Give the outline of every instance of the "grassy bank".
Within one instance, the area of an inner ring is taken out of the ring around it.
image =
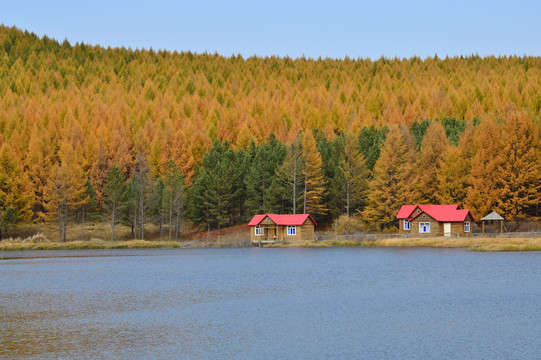
[[[306,247],[351,247],[355,246],[360,247],[402,247],[417,248],[421,247],[434,248],[462,248],[474,251],[541,251],[541,237],[509,238],[451,238],[436,237],[432,238],[397,238],[368,241],[352,241],[336,239],[337,240],[327,240],[315,243],[304,243],[297,246]],[[277,245],[280,246],[291,246],[289,245]]]

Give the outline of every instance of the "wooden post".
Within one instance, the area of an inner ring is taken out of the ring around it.
[[[484,235],[485,222],[486,221],[482,221],[482,232]]]
[[[503,220],[500,220],[500,233],[503,233]]]

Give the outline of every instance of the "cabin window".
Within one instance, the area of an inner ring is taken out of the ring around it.
[[[406,219],[404,219],[404,230],[410,230],[410,222]]]
[[[470,232],[470,223],[469,221],[465,221],[464,224],[464,232]]]
[[[419,224],[419,232],[422,233],[430,233],[430,223],[428,222],[422,222],[420,223]]]
[[[258,236],[263,236],[264,234],[264,228],[259,226],[255,226],[255,235]]]
[[[287,229],[287,235],[296,235],[296,226],[289,226],[288,224]]]

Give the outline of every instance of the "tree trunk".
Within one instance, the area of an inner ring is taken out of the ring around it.
[[[160,214],[160,222],[159,229],[160,237],[160,241],[162,241],[163,227],[163,216],[164,215]]]
[[[173,205],[172,198],[170,195],[169,202],[169,241],[171,241],[172,233],[172,227]]]
[[[179,233],[180,215],[180,202],[181,201],[177,202],[177,206],[176,221],[175,239],[175,241],[177,241]]]
[[[112,228],[111,237],[111,241],[114,241],[114,237],[115,219],[116,205],[114,202],[112,205],[111,212],[112,217],[111,224]]]
[[[86,206],[82,205],[81,220],[81,241],[84,241],[84,229],[85,211],[85,207]]]
[[[296,184],[297,178],[297,158],[296,153],[295,151],[294,158],[293,178],[293,214],[296,214],[296,190],[297,182]]]
[[[63,235],[62,226],[63,222],[62,215],[63,211],[62,210],[62,205],[59,205],[58,208],[58,213],[57,218],[58,224],[59,238],[59,242],[62,242],[62,233]]]
[[[306,214],[306,201],[307,185],[307,180],[305,177],[304,187],[303,204],[303,214]]]
[[[350,196],[350,182],[351,181],[347,180],[346,185],[346,199],[347,197],[346,203],[346,207],[347,215],[349,218],[350,212],[349,214]]]
[[[63,223],[63,241],[66,242],[66,238],[67,216],[68,209],[67,205],[64,205]]]

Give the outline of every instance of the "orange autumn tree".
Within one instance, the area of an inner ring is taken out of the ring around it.
[[[433,122],[428,127],[421,146],[421,150],[415,167],[416,179],[416,186],[418,202],[426,204],[437,204],[439,199],[438,190],[439,187],[438,174],[441,170],[447,152],[450,145],[443,127],[440,122]]]
[[[493,121],[487,119],[482,121],[477,131],[474,143],[476,149],[476,153],[472,160],[472,167],[469,179],[470,187],[468,188],[466,206],[472,211],[475,218],[480,218],[486,215],[495,209],[498,203],[497,184],[498,170],[500,161],[499,156],[501,149],[500,129]]]
[[[27,221],[31,219],[32,213],[33,194],[31,184],[21,165],[16,158],[13,151],[8,143],[3,143],[0,147],[0,239],[6,236],[10,229],[19,221]]]
[[[440,204],[457,204],[463,208],[467,198],[467,194],[470,183],[470,176],[472,164],[472,158],[475,153],[474,141],[475,129],[473,125],[469,124],[459,139],[459,145],[456,147],[451,146],[444,159],[441,167],[438,173],[438,187],[437,196]]]
[[[48,220],[57,222],[59,234],[59,241],[67,241],[67,224],[70,213],[89,200],[86,194],[86,179],[77,160],[76,154],[69,144],[65,143],[60,150],[60,162],[53,165],[46,185],[44,191],[45,208]]]
[[[381,154],[374,167],[373,178],[370,183],[370,192],[368,196],[368,204],[361,214],[363,220],[371,230],[391,229],[395,223],[396,216],[401,206],[412,202],[415,197],[415,187],[412,183],[412,165],[415,161],[414,141],[408,129],[402,126],[394,126],[389,129],[384,145],[381,150]]]
[[[328,209],[323,201],[326,191],[326,184],[323,173],[323,162],[320,154],[317,148],[316,142],[311,132],[307,132],[303,134],[302,149],[302,156],[304,160],[304,167],[302,171],[304,178],[303,205],[303,213],[306,213],[320,215],[325,215],[328,211]]]
[[[541,148],[539,128],[535,126],[534,120],[527,114],[514,110],[507,119],[502,131],[502,137],[500,149],[497,159],[496,175],[494,181],[496,197],[496,210],[508,220],[518,220],[526,218],[538,218],[541,201]]]

